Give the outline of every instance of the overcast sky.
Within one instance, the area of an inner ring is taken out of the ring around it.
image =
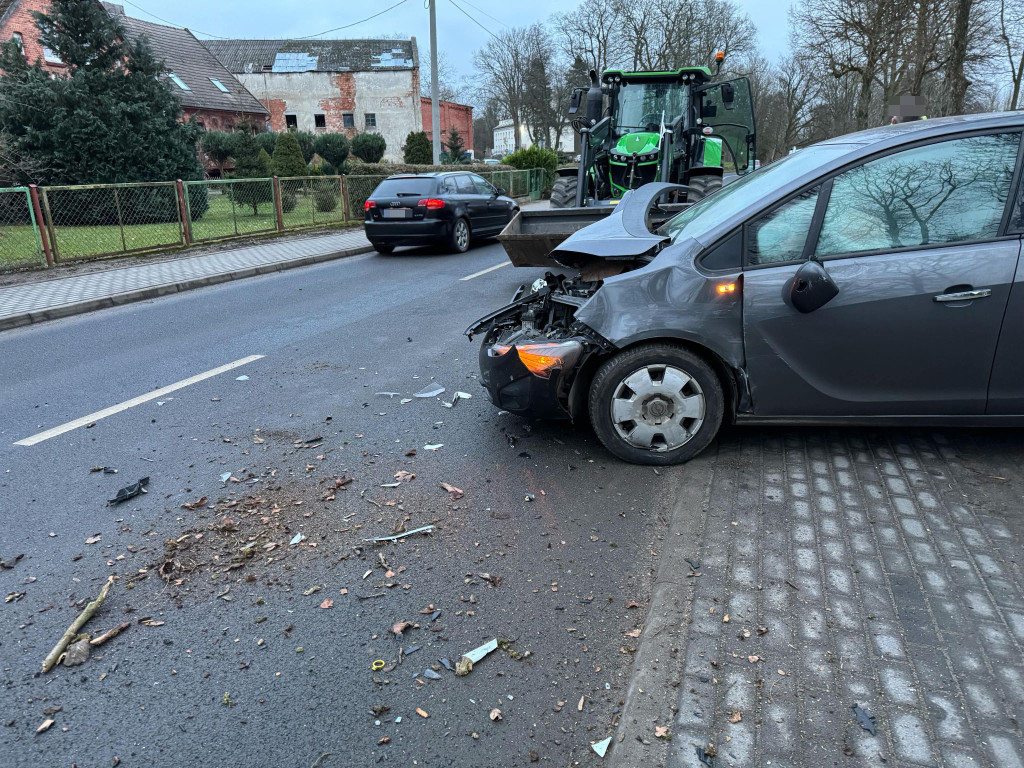
[[[315,35],[326,30],[360,21],[400,0],[379,0],[369,3],[346,0],[292,0],[176,0],[172,3],[149,0],[112,0],[123,4],[128,15],[148,20],[188,27],[202,37],[206,35],[242,38],[290,38]],[[502,25],[521,26],[548,20],[552,14],[572,9],[579,0],[511,0],[504,2],[489,0],[454,0],[465,12],[487,29],[500,30]],[[472,53],[486,42],[487,33],[449,0],[437,0],[439,50],[445,52],[461,80],[472,73]],[[336,38],[391,35],[416,36],[422,58],[429,54],[429,22],[424,0],[406,0],[397,7],[370,20],[324,35]],[[736,0],[758,27],[761,50],[772,59],[786,50],[788,36],[787,11],[791,0]]]

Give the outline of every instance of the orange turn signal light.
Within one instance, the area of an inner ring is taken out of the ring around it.
[[[717,292],[721,295],[733,294],[736,290],[736,285],[733,281],[732,283],[725,283],[717,285]]]
[[[528,344],[516,346],[516,350],[520,360],[531,373],[541,378],[549,378],[553,371],[572,367],[582,351],[581,343],[574,341]],[[511,346],[504,344],[497,344],[491,347],[493,356],[502,356],[510,350]]]
[[[719,50],[715,52],[715,59],[716,61],[720,61],[724,60],[725,55],[724,51]]]

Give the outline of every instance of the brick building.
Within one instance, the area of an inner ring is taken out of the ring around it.
[[[263,127],[269,116],[267,109],[232,76],[189,30],[156,24],[126,16],[122,6],[109,3],[102,3],[105,10],[123,25],[130,39],[147,38],[156,58],[163,61],[168,71],[164,77],[180,100],[186,117],[194,116],[207,129],[231,130],[236,123],[244,119]],[[38,42],[38,30],[32,16],[32,11],[47,12],[50,6],[48,0],[0,0],[0,42],[12,38],[18,39],[28,62],[40,61],[44,69],[58,76],[66,69],[57,56]]]
[[[472,152],[474,148],[473,139],[473,106],[447,101],[439,100],[439,112],[442,143],[444,141],[451,126],[455,127],[461,135],[465,144],[465,150]],[[421,121],[428,138],[432,138],[432,118],[431,113],[432,99],[421,96]]]
[[[401,160],[401,148],[408,134],[423,128],[420,100],[419,65],[416,39],[405,40],[208,40],[203,43],[236,78],[269,109],[271,129],[281,131],[290,128],[315,132],[338,132],[352,136],[359,132],[375,132],[383,135],[387,146],[385,157],[392,160]]]

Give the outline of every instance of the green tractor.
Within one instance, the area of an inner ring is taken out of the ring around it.
[[[576,116],[583,105],[584,115],[573,120],[573,127],[580,135],[580,166],[560,168],[551,193],[551,208],[588,207],[615,204],[626,192],[652,182],[667,182],[686,185],[685,197],[672,202],[695,202],[722,187],[724,173],[744,173],[754,165],[755,128],[749,79],[745,78],[713,83],[711,70],[702,66],[662,72],[626,72],[608,69],[599,77],[592,69],[590,89],[577,88],[573,93],[569,113]]]

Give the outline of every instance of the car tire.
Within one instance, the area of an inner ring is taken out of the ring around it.
[[[578,180],[574,174],[573,176],[561,176],[557,177],[552,187],[550,198],[550,208],[566,208],[575,207],[576,203],[576,196]]]
[[[721,425],[724,409],[724,392],[718,376],[707,362],[682,345],[669,342],[638,345],[606,360],[598,369],[591,383],[588,400],[588,410],[593,429],[606,449],[619,458],[632,463],[651,465],[669,465],[685,462],[699,454],[712,442]]]
[[[380,254],[387,255],[393,253],[395,246],[379,244],[373,244],[373,247],[376,252]]]
[[[690,189],[687,193],[687,202],[696,202],[703,199],[708,196],[721,189],[723,185],[722,177],[710,174],[704,174],[691,177],[687,183]]]
[[[463,253],[467,251],[469,247],[471,236],[470,228],[468,220],[464,217],[460,217],[453,222],[451,232],[448,239],[448,246],[451,251],[458,253]]]

